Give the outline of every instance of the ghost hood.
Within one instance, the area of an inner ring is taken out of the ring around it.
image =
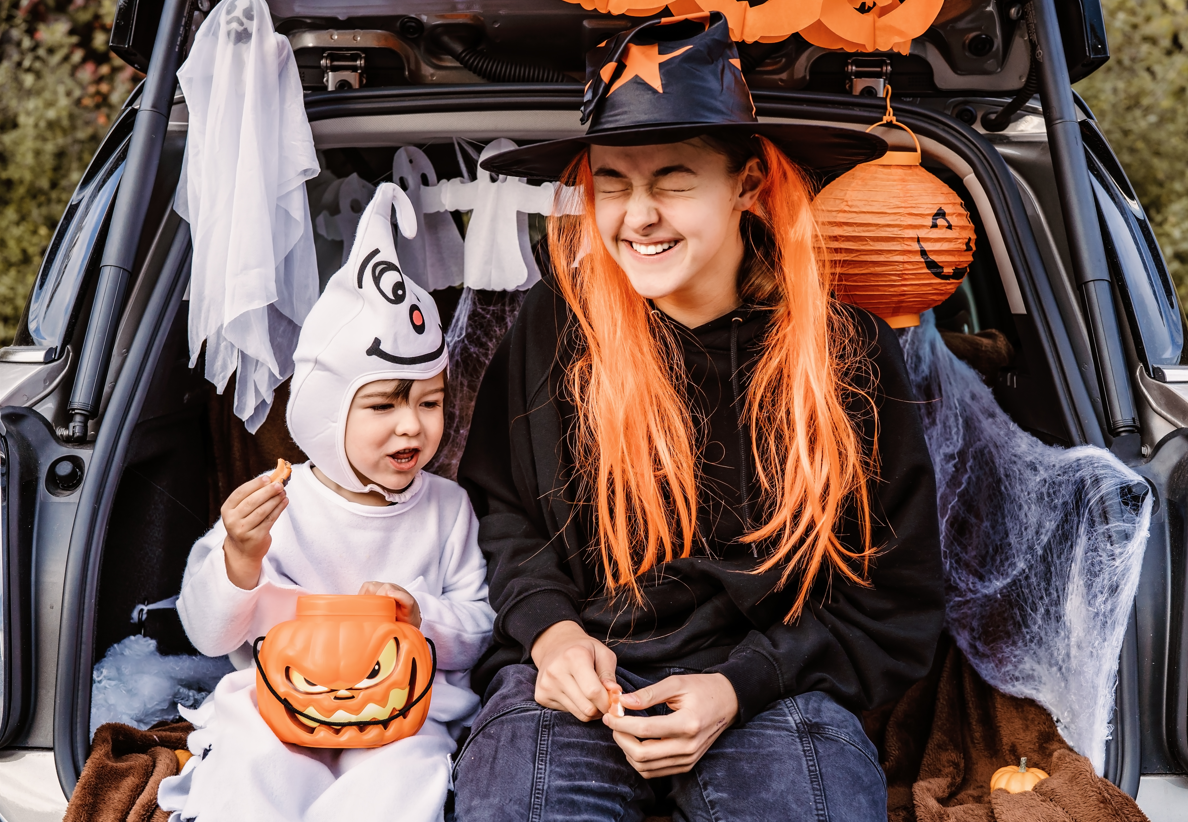
[[[369,382],[398,379],[429,379],[446,369],[448,359],[444,334],[435,304],[429,294],[404,274],[395,251],[394,223],[406,238],[415,236],[417,227],[413,207],[405,193],[395,183],[382,184],[360,219],[353,247],[345,266],[334,274],[306,319],[294,356],[295,366],[286,421],[295,442],[327,477],[346,489],[357,492],[375,490],[393,500],[398,498],[387,489],[361,483],[347,460],[344,440],[347,411],[357,390]]]

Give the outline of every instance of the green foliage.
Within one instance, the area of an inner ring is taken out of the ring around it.
[[[0,341],[11,340],[28,291],[53,232],[78,181],[136,79],[135,72],[107,51],[108,34],[116,0],[27,0],[17,7],[16,0],[0,0]]]
[[[1111,57],[1104,67],[1078,85],[1078,90],[1091,106],[1146,209],[1183,302],[1188,300],[1188,50],[1188,0],[1104,0]]]

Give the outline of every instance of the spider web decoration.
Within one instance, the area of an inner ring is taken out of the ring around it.
[[[430,472],[452,480],[456,479],[458,467],[466,442],[478,390],[483,376],[496,349],[515,319],[525,296],[526,291],[482,291],[465,288],[446,334],[446,340],[449,351],[449,400],[445,409],[444,432],[440,449],[427,468]]]
[[[980,676],[1003,693],[1035,700],[1052,714],[1065,740],[1102,772],[1113,709],[1118,660],[1139,577],[1153,502],[1142,479],[1106,450],[1091,445],[1065,449],[1046,445],[1018,427],[1003,411],[977,373],[948,350],[936,328],[932,312],[926,312],[919,327],[900,332],[906,363],[917,396],[937,480],[948,630]]]

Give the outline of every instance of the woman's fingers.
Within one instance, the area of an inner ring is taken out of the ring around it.
[[[576,664],[571,669],[574,687],[581,700],[574,700],[583,706],[588,703],[593,710],[591,717],[599,716],[608,712],[610,708],[609,697],[602,678],[596,669],[594,655],[591,648],[589,655],[588,664]]]
[[[594,705],[579,694],[575,695],[575,688],[567,688],[559,683],[551,682],[540,683],[539,679],[535,697],[536,701],[545,707],[569,713],[581,721],[590,721],[599,715]]]
[[[540,704],[570,713],[581,721],[589,721],[597,718],[603,713],[586,695],[574,675],[573,669],[559,671],[542,671],[538,675],[536,698]]]
[[[672,676],[659,681],[631,693],[624,693],[622,699],[623,707],[632,710],[643,710],[668,701],[680,695],[683,691],[682,677]]]
[[[639,739],[662,739],[680,737],[694,737],[701,729],[695,717],[686,712],[680,711],[661,716],[637,716],[629,715],[618,717],[608,714],[604,718],[604,723],[614,731],[624,733]]]
[[[615,732],[614,737],[615,741],[623,750],[628,763],[636,770],[647,778],[662,775],[685,772],[695,765],[705,751],[702,746],[683,745],[674,740],[651,740],[641,741],[626,734]]]

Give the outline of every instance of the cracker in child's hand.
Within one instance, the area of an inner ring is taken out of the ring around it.
[[[269,477],[269,483],[280,482],[282,486],[287,485],[292,473],[291,463],[283,459],[278,459],[277,467]]]

